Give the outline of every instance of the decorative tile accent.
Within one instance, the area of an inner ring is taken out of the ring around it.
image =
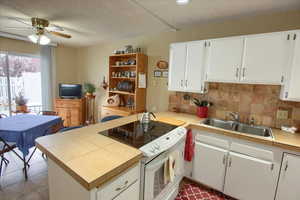
[[[296,126],[300,130],[300,102],[281,101],[279,98],[281,86],[267,85],[236,84],[222,83],[209,83],[209,92],[203,95],[192,93],[176,92],[171,94],[169,98],[169,110],[171,111],[195,114],[196,112],[196,106],[189,101],[183,99],[184,95],[188,94],[192,97],[213,102],[215,105],[209,108],[209,117],[214,117],[222,119],[229,119],[228,112],[238,112],[242,122],[248,123],[253,116],[256,124],[279,128],[283,125]],[[289,114],[287,120],[276,120],[276,114],[278,109],[287,110]]]
[[[189,183],[190,184],[184,184],[181,189],[178,195],[175,199],[176,200],[234,200],[231,198],[227,197],[221,193],[210,189],[199,186],[198,185]]]

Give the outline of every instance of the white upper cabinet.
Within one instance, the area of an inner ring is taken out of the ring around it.
[[[289,61],[289,57],[291,52],[291,44],[288,40],[291,38],[287,32],[281,32],[279,33],[274,33],[254,35],[246,36],[245,41],[244,53],[242,66],[241,77],[242,82],[250,83],[271,84],[281,84],[283,80],[283,69],[287,67]]]
[[[225,38],[212,40],[208,42],[208,47],[209,51],[208,56],[208,81],[215,82],[235,82],[239,81],[240,71],[242,60],[244,44],[244,37],[232,37],[230,38]]]
[[[204,77],[205,54],[204,41],[194,41],[196,42],[180,43],[171,44],[170,51],[170,60],[169,83],[169,90],[176,91],[199,92],[199,93],[203,92],[204,88],[204,83],[203,85]]]
[[[300,198],[299,182],[300,178],[300,169],[299,171],[300,165],[300,157],[298,156],[293,155],[289,154],[285,154],[283,159],[283,163],[281,169],[280,178],[277,191],[276,200],[299,200]]]
[[[237,153],[230,152],[229,154],[227,171],[226,176],[225,187],[224,192],[228,195],[234,197],[238,199],[247,200],[274,200],[278,174],[278,170],[274,170],[274,165],[272,162],[252,157]]]
[[[281,92],[281,99],[286,100],[296,101],[300,101],[300,88],[299,90],[300,80],[299,78],[300,74],[300,31],[296,31],[298,32],[292,32],[288,35],[290,35],[290,39],[292,46],[292,50],[291,54],[292,56],[289,64],[286,68],[285,79],[284,85]]]
[[[169,74],[169,78],[168,89],[174,91],[183,91],[184,89],[185,79],[186,59],[186,43],[177,43],[175,44],[171,44],[170,49],[170,62],[169,60],[170,65]]]
[[[187,54],[185,80],[185,90],[191,92],[199,92],[199,93],[203,92],[204,88],[204,84],[205,62],[205,50],[204,46],[205,42],[203,41],[197,41],[195,42],[191,42],[187,43]]]

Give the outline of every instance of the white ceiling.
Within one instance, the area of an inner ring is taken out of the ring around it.
[[[136,5],[133,0],[0,0],[0,15],[28,19],[34,16],[48,19],[54,24],[65,27],[65,32],[74,36],[70,39],[65,39],[56,37],[52,37],[53,41],[74,46],[85,46],[103,42],[108,40],[119,39],[146,34],[163,32],[170,29],[167,25],[163,23],[143,9]],[[268,12],[291,10],[300,9],[300,0],[191,0],[191,3],[185,6],[180,6],[176,5],[175,0],[135,0],[141,5],[171,25],[179,29],[184,27],[190,25],[213,20],[220,20],[248,15],[261,14]],[[32,32],[28,30],[24,31],[18,30],[6,29],[3,27],[23,27],[23,24],[9,20],[4,18],[0,18],[0,31],[10,33],[27,36]]]

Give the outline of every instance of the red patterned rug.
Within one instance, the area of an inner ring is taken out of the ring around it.
[[[233,199],[228,197],[221,193],[214,190],[210,189],[194,184],[189,183],[183,185],[178,195],[175,199],[176,200],[233,200]]]

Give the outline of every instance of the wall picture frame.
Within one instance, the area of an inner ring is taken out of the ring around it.
[[[162,71],[162,77],[164,78],[168,78],[169,72],[168,74],[168,70],[164,70],[166,71]]]
[[[153,73],[154,77],[162,77],[162,71],[158,70],[154,70],[154,75]]]

